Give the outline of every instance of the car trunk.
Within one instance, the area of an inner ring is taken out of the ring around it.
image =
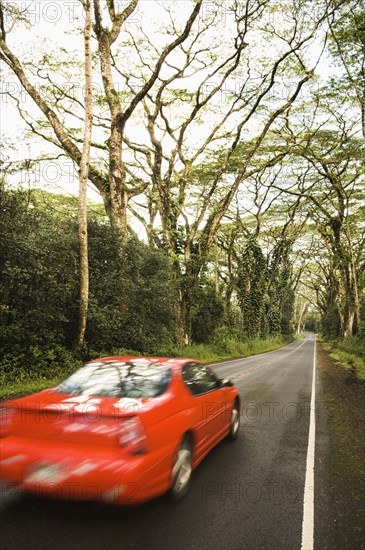
[[[125,420],[135,416],[143,407],[145,400],[104,398],[95,398],[88,396],[78,396],[72,397],[53,393],[53,395],[45,395],[44,399],[36,401],[29,398],[19,400],[13,410],[10,429],[12,435],[26,437],[60,441],[76,444],[84,444],[116,446]]]

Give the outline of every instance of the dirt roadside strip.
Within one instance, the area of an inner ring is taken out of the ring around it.
[[[317,425],[315,460],[315,548],[319,550],[356,550],[365,549],[365,383],[350,376],[349,372],[332,360],[319,344],[317,350],[317,391],[316,395]]]

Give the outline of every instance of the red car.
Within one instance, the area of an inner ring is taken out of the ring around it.
[[[206,366],[191,359],[177,359],[129,357],[106,357],[89,362],[56,387],[19,399],[3,403],[0,429],[1,441],[0,476],[6,483],[34,493],[61,498],[81,500],[95,500],[123,504],[143,502],[169,491],[172,498],[177,501],[184,497],[190,486],[192,472],[215,445],[227,436],[235,440],[239,432],[240,400],[238,389],[228,380],[221,380]]]

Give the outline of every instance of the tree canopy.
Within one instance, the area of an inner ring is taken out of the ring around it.
[[[231,4],[219,0],[169,1],[161,4],[132,0],[125,2],[89,0],[48,11],[39,3],[19,5],[0,0],[0,59],[4,68],[3,101],[23,134],[18,147],[8,135],[2,161],[4,179],[3,200],[10,217],[3,217],[2,303],[4,338],[20,320],[13,337],[36,315],[39,331],[27,345],[39,346],[38,339],[67,346],[76,338],[77,314],[74,306],[88,297],[80,291],[90,279],[89,317],[78,343],[104,348],[129,347],[142,351],[153,347],[157,341],[209,341],[222,326],[248,338],[303,330],[307,314],[316,314],[325,334],[345,337],[363,333],[364,309],[365,186],[364,181],[364,9],[353,0],[313,1],[234,0]],[[82,263],[77,253],[76,214],[64,198],[63,217],[54,210],[58,199],[48,199],[50,208],[41,207],[33,191],[11,191],[22,181],[34,188],[34,169],[41,166],[41,187],[46,184],[48,166],[58,167],[60,184],[66,185],[72,171],[80,172],[79,238]],[[105,213],[86,218],[86,181],[100,196]],[[43,278],[54,291],[54,306],[32,283]],[[22,48],[22,40],[29,36],[30,49]],[[22,243],[20,227],[29,227]],[[58,261],[65,272],[52,272]],[[42,265],[42,258],[50,258],[49,265]],[[9,298],[15,284],[18,293]],[[87,273],[87,243],[90,247]],[[143,234],[144,245],[135,233]]]

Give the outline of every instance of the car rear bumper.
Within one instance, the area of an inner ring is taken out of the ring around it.
[[[72,445],[51,441],[39,441],[10,436],[1,440],[0,476],[6,483],[42,496],[73,500],[93,500],[119,504],[131,504],[143,502],[166,492],[170,486],[173,455],[174,449],[170,447],[140,455],[127,454],[125,450],[114,448],[97,448],[84,445]]]

